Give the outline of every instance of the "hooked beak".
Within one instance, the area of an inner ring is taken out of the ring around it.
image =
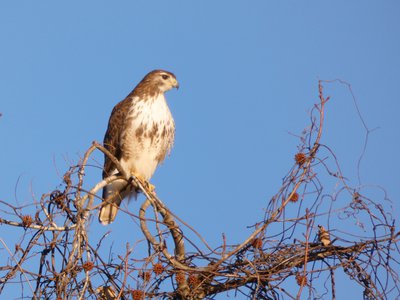
[[[179,84],[177,80],[175,80],[173,87],[177,89],[178,91],[179,88]]]

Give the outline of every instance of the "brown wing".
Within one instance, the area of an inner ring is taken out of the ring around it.
[[[104,139],[103,143],[105,148],[109,151],[119,160],[121,159],[121,151],[120,138],[122,130],[124,130],[124,123],[126,116],[129,111],[132,101],[131,97],[127,97],[127,98],[117,104],[114,108],[111,114],[109,121],[107,130]],[[105,155],[104,167],[103,172],[103,179],[111,175],[112,172],[115,168],[115,166],[109,158]]]

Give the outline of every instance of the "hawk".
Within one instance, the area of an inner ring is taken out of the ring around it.
[[[149,181],[158,166],[164,159],[166,155],[170,151],[174,141],[175,127],[173,118],[166,101],[164,93],[174,88],[180,88],[174,73],[162,70],[154,70],[147,74],[128,96],[114,107],[110,117],[107,130],[104,139],[104,145],[118,160],[124,170],[127,174],[136,176],[140,181],[145,183]],[[123,180],[116,180],[103,188],[103,200],[99,215],[99,221],[104,225],[112,223],[115,218],[122,200],[126,197],[137,197],[137,188]],[[114,163],[105,155],[103,174],[103,179],[115,174],[119,173]]]

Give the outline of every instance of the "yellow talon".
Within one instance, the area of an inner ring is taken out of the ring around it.
[[[153,191],[154,193],[155,188],[156,187],[142,177],[141,175],[138,175],[134,173],[133,174],[136,178],[141,184],[145,189],[152,193]]]
[[[155,190],[155,186],[150,183],[151,182],[146,181],[147,187],[150,192],[154,192]]]

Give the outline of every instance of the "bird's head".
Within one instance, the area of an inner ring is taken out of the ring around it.
[[[162,70],[155,70],[147,74],[143,80],[158,88],[163,93],[172,89],[173,88],[179,88],[179,84],[174,74],[170,72]]]

